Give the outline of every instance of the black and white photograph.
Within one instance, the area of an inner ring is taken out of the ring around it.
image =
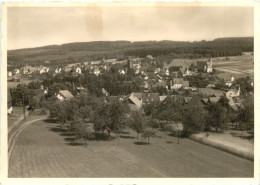
[[[1,92],[5,91],[6,98],[1,100],[8,109],[0,111],[6,116],[6,121],[1,123],[2,129],[6,127],[7,174],[8,178],[254,178],[254,145],[255,139],[254,78],[254,7],[251,3],[244,6],[213,5],[165,4],[136,4],[105,3],[70,6],[27,6],[6,6],[6,44],[6,53],[1,54],[7,58],[1,64],[6,86],[2,86]]]

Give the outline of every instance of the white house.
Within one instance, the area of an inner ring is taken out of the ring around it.
[[[166,68],[165,73],[165,75],[169,76],[169,70],[170,69]]]
[[[125,75],[125,73],[126,73],[124,69],[120,69],[122,70],[119,70],[119,72],[121,75]]]
[[[240,86],[238,90],[234,88],[235,89],[230,89],[230,90],[226,92],[226,97],[228,98],[237,97],[235,96],[240,96]]]
[[[16,75],[20,73],[20,70],[19,69],[15,69],[14,72],[15,76]]]
[[[183,76],[190,76],[191,74],[191,72],[188,68],[184,71]]]
[[[68,100],[74,97],[68,90],[60,90],[58,94],[57,93],[57,98],[61,101]]]
[[[12,76],[12,72],[9,71],[8,74],[9,78],[10,77]]]
[[[207,73],[212,73],[213,71],[212,59],[211,58],[209,63],[208,61],[206,66],[205,66]]]
[[[100,70],[97,68],[94,69],[94,73],[97,77],[100,73]]]
[[[183,85],[183,78],[173,78],[172,84],[171,88],[176,89],[178,89],[182,87]]]
[[[147,58],[152,59],[153,59],[153,56],[151,55],[147,55]]]
[[[231,75],[230,80],[232,82],[234,82],[235,79],[233,75]]]
[[[56,68],[55,71],[56,74],[60,73],[62,70],[61,68]]]
[[[77,67],[75,71],[77,71],[75,72],[81,74],[82,73],[81,68]]]

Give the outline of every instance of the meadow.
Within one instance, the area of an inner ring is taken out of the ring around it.
[[[119,146],[117,139],[112,138],[110,141],[98,140],[87,141],[87,142],[77,140],[52,120],[47,120],[45,121],[39,121],[32,124],[25,128],[18,137],[9,162],[9,177],[253,177],[253,162],[191,140],[182,138],[180,140],[180,144],[177,143],[177,138],[170,133],[166,134],[156,129],[157,137],[149,139],[151,144],[147,144],[147,139],[136,139],[136,133],[127,131],[120,133]]]

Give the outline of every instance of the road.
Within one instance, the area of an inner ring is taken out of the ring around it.
[[[178,145],[176,138],[168,135],[164,138],[163,132],[160,137],[150,139],[151,145],[141,145],[135,142],[142,140],[136,140],[135,133],[129,134],[121,134],[119,147],[116,140],[108,141],[88,141],[86,146],[83,141],[83,143],[73,141],[73,137],[69,135],[54,122],[50,121],[38,121],[26,127],[17,138],[13,153],[10,159],[9,168],[9,177],[253,177],[253,162],[216,149],[187,139],[181,139]]]

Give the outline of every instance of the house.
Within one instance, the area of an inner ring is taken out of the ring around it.
[[[93,61],[92,60],[91,65],[97,65],[101,64],[101,61],[99,60],[97,61]]]
[[[100,70],[99,68],[94,68],[94,73],[97,77],[99,75],[101,71]]]
[[[31,74],[37,71],[38,69],[35,67],[30,66],[26,66],[22,68],[23,74]]]
[[[206,69],[207,74],[208,73],[212,73],[213,71],[212,60],[211,58],[209,62],[207,62]]]
[[[170,62],[171,67],[178,67],[184,69],[182,70],[188,69],[189,65],[184,61],[186,60],[178,59],[173,59],[171,63]]]
[[[69,100],[74,97],[68,90],[60,90],[58,94],[57,93],[57,97],[60,101]]]
[[[147,55],[146,59],[147,58],[153,60],[153,56],[151,55]]]
[[[230,81],[226,81],[225,84],[226,86],[231,87],[233,83]]]
[[[169,76],[169,68],[166,68],[165,71],[165,75]]]
[[[75,70],[76,73],[81,74],[82,72],[80,67],[77,67]]]
[[[109,96],[109,94],[103,87],[102,90],[101,90],[103,94],[103,95],[108,96]]]
[[[190,102],[192,98],[193,97],[184,97],[184,101],[186,104]]]
[[[171,88],[176,89],[178,89],[182,87],[183,85],[183,78],[173,78],[172,84]]]
[[[15,69],[14,72],[15,76],[16,75],[20,74],[20,70],[19,69]]]
[[[144,81],[144,91],[147,92],[149,91],[149,85],[147,81]]]
[[[156,74],[161,72],[161,69],[160,68],[156,68],[154,72]]]
[[[102,61],[104,61],[104,63],[112,63],[117,61],[117,59],[107,59]]]
[[[8,88],[7,95],[7,107],[8,105],[7,109],[7,113],[10,114],[13,112],[12,101],[11,90],[12,89]]]
[[[210,82],[207,86],[207,88],[215,88],[215,84],[211,83]]]
[[[197,88],[198,93],[208,97],[213,96],[218,97],[223,95],[223,91],[217,90],[215,90],[211,88]]]
[[[60,68],[56,68],[55,71],[56,74],[61,73],[62,69]]]
[[[76,87],[77,91],[77,93],[78,95],[83,94],[87,94],[88,91],[86,91],[88,90],[83,87]]]
[[[135,93],[131,93],[130,96],[127,97],[128,103],[128,107],[129,105],[130,110],[135,111],[137,111],[141,109],[142,107],[142,100],[140,100],[137,96],[136,98]]]
[[[135,92],[132,94],[140,100],[142,100],[143,93],[139,92]]]
[[[183,81],[182,87],[185,89],[189,89],[189,81]]]
[[[219,101],[220,97],[209,97],[208,100],[208,102],[213,103],[217,103]]]
[[[192,97],[188,103],[189,106],[197,107],[204,108],[204,104],[202,103],[202,99],[199,95],[196,95],[192,96]]]
[[[142,96],[142,100],[143,104],[148,104],[156,102],[160,102],[160,100],[159,93],[143,93]]]
[[[118,74],[125,75],[125,73],[126,73],[124,69],[121,69],[117,71],[120,73]]]
[[[11,77],[12,76],[12,72],[9,71],[8,73],[8,77]]]
[[[49,68],[48,67],[40,66],[39,69],[38,69],[40,74],[47,73],[49,72]]]
[[[225,81],[225,85],[231,87],[233,84],[234,80],[235,80],[233,75],[231,75],[230,80]]]
[[[238,90],[234,88],[233,88],[226,92],[226,94],[225,94],[227,98],[232,98],[233,97],[240,96],[240,86]]]
[[[164,101],[167,97],[167,95],[162,95],[164,96],[159,96],[160,102]]]
[[[71,72],[73,71],[73,68],[70,66],[66,66],[64,69],[64,72],[68,72],[66,73]]]
[[[192,75],[191,71],[187,68],[182,72],[183,74],[183,76],[188,76]],[[181,69],[182,69],[182,68],[181,67]]]

